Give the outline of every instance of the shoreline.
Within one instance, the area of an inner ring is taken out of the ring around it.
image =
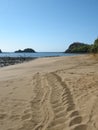
[[[36,57],[31,57],[27,56],[29,57],[23,56],[18,57],[20,56],[11,57],[9,56],[4,56],[0,57],[0,68],[3,67],[10,66],[11,65],[20,64],[25,62],[32,61],[32,60],[42,58],[40,59],[44,58],[48,58],[61,57],[66,57],[75,56],[80,56],[84,54],[76,54],[78,55],[72,54],[74,55],[70,54],[69,55],[65,55],[65,56],[64,55],[62,56],[58,55],[50,56]],[[86,54],[85,53],[85,55],[86,55]]]
[[[46,56],[42,57],[0,57],[0,68],[3,67],[14,65],[15,65],[27,62],[37,59],[49,58],[58,57],[62,57],[60,56]]]
[[[3,67],[13,65],[22,63],[27,62],[38,58],[34,57],[0,57],[0,68]]]

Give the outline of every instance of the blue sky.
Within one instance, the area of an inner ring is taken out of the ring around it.
[[[72,42],[76,42],[77,41],[92,44],[98,36],[98,0],[0,0],[0,49],[2,49],[2,51],[14,51],[18,49],[23,49],[28,47],[31,48],[35,49],[37,51],[64,51]]]

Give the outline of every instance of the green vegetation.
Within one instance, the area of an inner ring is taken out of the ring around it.
[[[72,43],[69,47],[65,52],[66,53],[95,53],[93,54],[98,53],[98,38],[93,42],[95,43],[91,45],[78,42],[76,42]]]
[[[74,44],[73,42],[65,52],[66,53],[88,53],[90,50],[90,45],[78,42],[74,42]]]
[[[94,53],[98,53],[98,37],[94,42],[94,43],[91,48],[91,52]]]

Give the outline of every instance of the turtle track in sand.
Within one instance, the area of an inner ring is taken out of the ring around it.
[[[33,90],[35,95],[32,101],[31,102],[31,111],[32,111],[31,115],[30,126],[28,122],[27,128],[25,127],[22,128],[25,130],[64,130],[87,130],[87,125],[83,123],[82,116],[83,115],[80,115],[75,104],[75,102],[70,90],[66,84],[62,81],[61,77],[56,74],[56,72],[50,72],[52,73],[47,73],[43,75],[39,74],[40,73],[35,74],[33,78],[33,82],[34,90]],[[20,130],[22,130],[21,128]]]

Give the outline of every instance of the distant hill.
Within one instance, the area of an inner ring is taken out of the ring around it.
[[[78,42],[74,42],[74,44],[73,42],[65,52],[66,53],[88,53],[90,49],[90,45],[83,43]]]
[[[0,53],[2,53],[1,49],[0,48]]]
[[[23,50],[18,50],[14,52],[17,53],[24,53],[22,52],[29,53],[35,53],[35,50],[30,48],[27,48]]]

